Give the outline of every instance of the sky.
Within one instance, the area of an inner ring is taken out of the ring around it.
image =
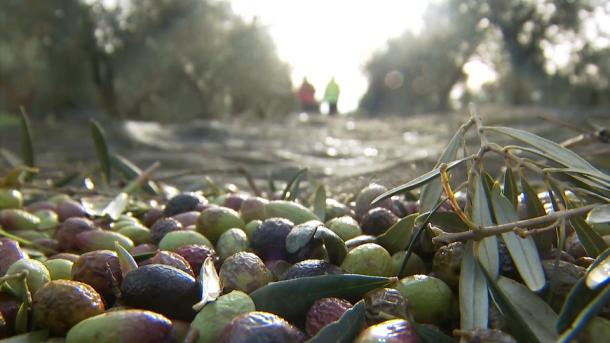
[[[418,31],[422,25],[422,16],[428,1],[401,0],[229,0],[234,11],[248,20],[255,18],[260,23],[267,27],[276,44],[279,56],[291,66],[293,83],[297,88],[305,75],[316,89],[316,98],[321,99],[327,82],[334,76],[341,89],[341,94],[338,106],[340,112],[347,112],[357,108],[360,97],[366,92],[367,80],[363,72],[364,65],[374,52],[384,48],[388,39],[399,36],[407,29]]]

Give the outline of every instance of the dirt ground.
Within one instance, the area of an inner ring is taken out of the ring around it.
[[[419,115],[406,117],[360,118],[345,116],[333,117],[292,114],[280,120],[262,121],[235,119],[228,121],[198,120],[181,123],[164,124],[153,122],[118,121],[99,120],[105,129],[108,142],[113,150],[127,157],[143,169],[156,161],[161,161],[161,167],[155,176],[165,178],[185,189],[197,189],[206,183],[203,175],[208,175],[218,183],[230,182],[247,189],[244,177],[232,170],[237,167],[244,167],[253,176],[260,188],[267,189],[269,178],[285,183],[301,168],[308,168],[308,182],[313,183],[325,183],[332,192],[354,192],[370,182],[378,182],[390,187],[406,182],[430,169],[458,126],[469,118],[463,111],[445,115]],[[38,164],[50,171],[94,168],[97,162],[87,120],[81,119],[77,121],[33,122],[35,149]],[[504,125],[527,130],[559,142],[578,135],[579,131],[541,117],[551,117],[572,123],[583,130],[593,131],[584,123],[588,120],[604,127],[610,127],[610,112],[562,111],[536,108],[518,109],[505,109],[489,107],[480,110],[486,125]],[[18,125],[6,125],[0,128],[0,147],[19,153]],[[584,145],[585,151],[610,160],[608,144]],[[175,173],[191,171],[193,175],[171,178]],[[477,142],[474,136],[467,141],[474,146]],[[1,168],[8,168],[2,160]]]

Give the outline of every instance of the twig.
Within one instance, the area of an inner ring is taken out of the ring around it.
[[[513,229],[521,238],[525,238],[532,235],[541,233],[550,230],[554,230],[559,224],[561,220],[562,219],[558,219],[549,225],[541,228],[537,228],[528,230],[521,229],[523,228],[516,227]]]
[[[481,145],[481,147],[485,147],[489,144],[488,140],[485,134],[484,133],[482,121],[480,114],[477,107],[475,103],[470,103],[469,106],[470,113],[472,118],[473,119],[477,129],[477,133],[480,139]]]
[[[497,235],[514,230],[516,228],[527,228],[550,223],[562,218],[567,218],[583,214],[599,206],[599,204],[593,204],[588,206],[562,211],[554,212],[547,215],[500,225],[483,227],[478,230],[471,230],[463,232],[442,234],[432,239],[434,243],[446,244],[459,241],[478,240],[491,236]]]
[[[446,169],[447,169],[447,164],[441,164],[439,169],[440,173],[440,178],[442,186],[449,202],[453,208],[455,212],[460,218],[460,219],[470,227],[474,229],[478,229],[476,227],[460,207],[456,200],[455,195],[451,188],[448,177]]]
[[[216,173],[237,173],[242,174],[245,178],[248,184],[257,197],[261,195],[261,191],[256,185],[254,179],[252,175],[246,168],[242,167],[238,167],[236,168],[216,168],[198,169],[194,169],[186,170],[174,173],[161,176],[154,178],[158,181],[162,181],[169,180],[186,176],[195,175],[202,175]]]
[[[549,115],[538,115],[538,118],[545,120],[564,127],[583,133],[587,133],[588,131],[578,126],[577,125],[563,120]]]
[[[238,170],[245,178],[250,187],[256,196],[261,196],[261,192],[257,186],[252,175],[247,169],[243,167],[239,167]]]
[[[113,196],[117,194],[109,192],[97,190],[87,190],[75,188],[60,188],[49,186],[30,184],[23,184],[18,187],[22,189],[38,190],[53,193],[58,193],[72,195],[96,195]]]

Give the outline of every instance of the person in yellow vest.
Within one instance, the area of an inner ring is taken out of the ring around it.
[[[327,102],[329,109],[329,115],[333,115],[337,114],[337,108],[338,100],[340,92],[340,89],[333,76],[326,87],[324,95],[324,101]]]

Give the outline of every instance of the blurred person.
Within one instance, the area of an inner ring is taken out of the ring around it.
[[[319,112],[317,103],[315,99],[315,89],[311,83],[309,83],[306,77],[304,77],[301,85],[297,93],[298,98],[301,105],[302,111],[310,113],[315,113]]]
[[[338,100],[340,92],[340,89],[338,85],[335,80],[335,77],[333,76],[327,85],[325,91],[324,96],[324,100],[328,105],[329,110],[328,114],[332,116],[333,115],[337,114],[337,108]]]

